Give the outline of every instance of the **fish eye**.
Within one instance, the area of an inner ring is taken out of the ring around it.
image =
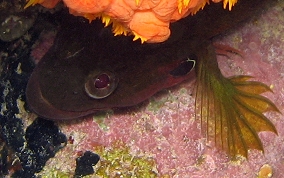
[[[182,61],[176,68],[171,71],[170,72],[171,75],[176,77],[181,76],[183,76],[189,73],[195,66],[197,57],[194,55],[192,55],[188,57],[187,56],[186,60]]]
[[[89,97],[96,99],[102,99],[110,95],[116,88],[118,84],[118,80],[113,73],[109,72],[98,72],[100,73],[96,73],[90,74],[85,83],[85,91]]]
[[[102,89],[108,87],[110,84],[110,78],[107,74],[103,73],[101,74],[94,79],[94,86],[98,89]]]

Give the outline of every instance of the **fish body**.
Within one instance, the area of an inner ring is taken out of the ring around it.
[[[98,110],[102,110],[110,108],[126,107],[135,105],[143,101],[162,89],[172,86],[186,79],[193,78],[195,72],[190,72],[193,68],[195,62],[187,59],[193,54],[192,47],[186,44],[172,45],[172,43],[176,43],[175,39],[171,42],[160,44],[142,44],[139,42],[133,42],[131,38],[120,36],[114,38],[109,28],[104,28],[100,22],[96,21],[91,24],[88,22],[69,15],[69,21],[63,23],[61,28],[58,33],[54,44],[52,47],[38,64],[29,80],[27,90],[27,98],[30,108],[39,115],[48,119],[69,119],[76,118],[93,113]],[[109,86],[105,88],[97,88],[92,85],[98,77],[106,77],[109,82]],[[108,91],[110,87],[114,91]]]
[[[264,92],[271,91],[269,87],[261,82],[249,81],[250,76],[236,76],[229,78],[223,76],[218,66],[215,49],[210,39],[234,27],[262,10],[265,0],[240,0],[231,12],[224,11],[221,6],[213,5],[209,6],[195,16],[174,23],[171,27],[172,34],[168,41],[158,44],[140,44],[132,41],[127,37],[112,37],[110,30],[104,28],[96,22],[91,25],[85,22],[74,22],[63,24],[58,34],[54,45],[43,58],[34,71],[29,81],[27,89],[27,99],[31,109],[39,115],[48,119],[72,119],[87,115],[103,109],[132,106],[145,100],[160,90],[177,84],[187,79],[192,79],[196,72],[196,114],[200,119],[203,131],[208,141],[213,141],[219,147],[227,152],[231,158],[236,158],[238,154],[247,157],[248,149],[264,150],[257,132],[264,131],[278,132],[274,126],[263,113],[267,111],[279,111],[271,101],[259,94]],[[191,71],[195,66],[195,73]]]

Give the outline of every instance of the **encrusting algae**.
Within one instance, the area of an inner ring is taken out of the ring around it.
[[[94,166],[95,172],[92,176],[87,175],[83,177],[93,177],[93,176],[102,178],[115,177],[129,177],[138,178],[143,177],[152,178],[160,176],[167,176],[165,175],[158,175],[160,174],[157,169],[157,165],[155,159],[149,156],[142,154],[138,156],[131,153],[129,148],[125,144],[119,141],[112,144],[110,149],[102,146],[97,146],[93,148],[95,152],[100,155],[100,160],[98,164]],[[60,178],[65,178],[72,177],[73,172],[63,171],[57,168],[52,168],[50,169],[46,169],[39,174],[40,177],[47,178],[53,177]],[[74,177],[79,177],[78,175]]]
[[[154,43],[166,41],[170,35],[170,31],[169,26],[171,22],[174,22],[189,15],[193,15],[207,4],[209,4],[210,0],[162,0],[158,1],[148,0],[129,0],[125,1],[99,0],[95,1],[87,0],[63,0],[64,4],[68,7],[71,14],[84,17],[91,21],[97,18],[101,18],[102,22],[107,26],[112,24],[113,31],[114,35],[134,35],[133,41],[140,39],[142,43],[145,42]],[[52,8],[61,0],[29,0],[25,7],[26,8],[33,5],[38,4],[48,8]],[[225,8],[231,9],[238,0],[223,0],[223,6]],[[212,2],[220,2],[221,0],[212,0]]]
[[[143,177],[156,177],[158,176],[158,172],[156,166],[157,166],[155,160],[152,158],[144,156],[136,156],[131,154],[129,148],[122,144],[115,143],[110,150],[101,146],[95,147],[95,152],[100,155],[101,159],[100,162],[97,167],[98,167],[96,171],[96,176],[103,177],[138,177],[136,178]]]

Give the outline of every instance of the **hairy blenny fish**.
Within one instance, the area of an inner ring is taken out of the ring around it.
[[[63,24],[57,35],[55,43],[39,63],[30,77],[26,92],[28,104],[35,113],[47,119],[71,119],[81,117],[103,109],[132,106],[141,102],[154,94],[161,89],[172,86],[194,76],[192,70],[195,66],[196,80],[196,114],[201,120],[202,130],[208,139],[213,141],[230,155],[232,159],[239,155],[247,157],[248,149],[257,149],[263,151],[262,143],[257,133],[261,131],[270,131],[277,134],[276,128],[262,112],[273,111],[279,112],[276,106],[268,99],[260,95],[264,92],[271,91],[269,87],[261,82],[249,81],[250,76],[236,76],[228,78],[224,77],[218,67],[215,49],[210,40],[214,37],[233,27],[259,12],[266,0],[240,0],[231,12],[225,11],[218,4],[210,5],[196,15],[182,20],[173,24],[171,28],[172,34],[169,40],[160,44],[140,44],[127,37],[113,37],[110,30],[104,27],[97,21],[90,24],[81,19],[69,17]]]

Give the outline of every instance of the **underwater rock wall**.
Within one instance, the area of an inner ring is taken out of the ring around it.
[[[98,113],[93,117],[87,117],[79,121],[62,121],[56,122],[37,119],[35,115],[31,113],[25,103],[25,87],[29,76],[34,66],[30,55],[32,47],[44,28],[40,25],[33,27],[23,36],[11,42],[1,42],[1,114],[0,118],[1,130],[1,148],[0,175],[13,175],[17,177],[24,175],[30,177],[34,176],[50,177],[54,176],[63,177],[74,175],[86,175],[92,173],[92,169],[97,175],[113,177],[119,175],[143,175],[155,177],[203,177],[207,175],[214,177],[262,177],[279,177],[283,174],[284,150],[284,121],[282,115],[275,113],[265,113],[275,125],[278,131],[278,136],[268,132],[263,132],[259,134],[264,146],[264,154],[256,150],[249,150],[248,161],[240,157],[237,161],[231,162],[225,153],[211,146],[200,134],[199,124],[194,118],[194,104],[193,89],[194,83],[185,82],[168,90],[163,90],[144,103],[129,109],[113,110]],[[219,43],[228,45],[242,51],[243,57],[233,54],[228,57],[219,56],[219,64],[222,71],[226,76],[237,75],[253,75],[254,79],[268,84],[275,92],[264,94],[277,105],[282,113],[284,108],[283,95],[284,54],[283,50],[284,44],[283,28],[284,20],[283,15],[284,2],[279,2],[277,6],[270,7],[268,11],[245,25],[233,30],[226,35],[215,39]],[[100,162],[95,166],[96,161],[85,161],[89,163],[82,168],[79,160],[97,160],[97,153],[100,157]],[[43,141],[35,137],[29,138],[32,132],[37,135],[43,135]],[[41,15],[41,22],[47,20],[54,15]],[[51,20],[51,26],[56,28],[57,24]],[[31,145],[36,143],[39,148],[35,149]],[[51,32],[55,28],[49,28]],[[38,162],[43,158],[44,162]]]

